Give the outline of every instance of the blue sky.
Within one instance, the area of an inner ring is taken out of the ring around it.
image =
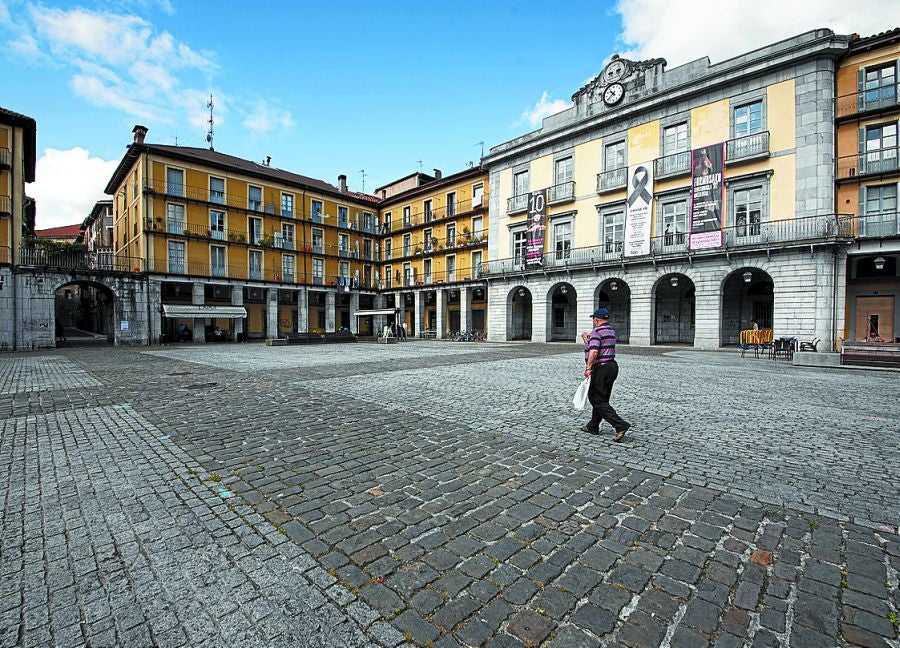
[[[865,34],[900,25],[900,11],[886,0],[869,0],[852,11],[836,0],[817,2],[817,19],[790,4],[759,0],[753,6],[772,9],[747,18],[745,1],[723,0],[699,26],[690,0],[631,0],[555,3],[519,2],[294,2],[220,3],[138,0],[34,3],[17,0],[0,0],[0,38],[11,45],[0,50],[0,64],[6,70],[0,89],[0,106],[34,117],[38,124],[38,180],[27,189],[38,201],[38,228],[80,221],[98,199],[137,122],[149,127],[148,142],[205,147],[208,96],[215,96],[215,150],[257,161],[271,155],[272,165],[335,183],[338,173],[346,173],[352,189],[363,190],[361,170],[365,169],[366,191],[420,168],[451,173],[478,163],[483,140],[485,149],[539,127],[541,117],[564,108],[572,95],[613,53],[668,59],[670,67],[707,54],[715,61],[820,25]]]

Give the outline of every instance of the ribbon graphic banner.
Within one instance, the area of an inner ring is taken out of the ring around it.
[[[624,236],[624,257],[646,256],[650,254],[650,240],[653,191],[653,170],[652,163],[646,162],[629,168],[628,179],[628,189],[627,208]]]
[[[690,250],[714,248],[722,246],[722,218],[724,179],[724,142],[692,151],[692,186],[690,212],[690,237],[689,246]]]
[[[546,227],[547,204],[546,197],[546,188],[538,191],[531,192],[528,196],[526,252],[525,259],[526,267],[541,267],[543,263],[544,246]]]

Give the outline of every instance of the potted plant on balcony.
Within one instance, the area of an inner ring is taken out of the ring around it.
[[[431,247],[434,249],[436,249],[438,245],[438,241],[439,242],[437,237],[432,237],[431,240]]]
[[[153,225],[153,229],[156,230],[161,228],[163,220],[161,216],[157,216],[154,218]]]
[[[271,233],[267,233],[260,236],[259,241],[260,245],[269,247],[273,245],[274,241],[274,237]]]
[[[190,234],[190,233],[189,229],[184,229],[183,232],[184,236],[189,236]]]
[[[462,229],[462,233],[465,238],[469,238],[470,234],[470,230],[468,226],[464,225]]]
[[[416,246],[414,253],[416,255],[421,255],[422,253],[422,247],[420,246]]]

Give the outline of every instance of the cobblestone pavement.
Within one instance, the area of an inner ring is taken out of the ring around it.
[[[896,374],[846,371],[817,372],[731,354],[624,350],[613,402],[635,429],[626,445],[575,432],[584,418],[566,405],[578,381],[580,354],[568,345],[461,345],[420,341],[388,350],[372,345],[271,349],[255,345],[174,348],[146,353],[124,350],[67,350],[63,355],[0,357],[0,364],[42,358],[85,371],[102,387],[42,381],[36,368],[5,380],[16,392],[1,396],[0,472],[8,481],[3,512],[0,645],[82,645],[85,636],[95,645],[250,645],[617,646],[900,646],[897,628],[900,559]]]

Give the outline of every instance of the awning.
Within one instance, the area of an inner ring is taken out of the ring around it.
[[[395,309],[371,309],[367,310],[357,310],[355,313],[356,317],[372,316],[383,315],[395,315]]]
[[[176,318],[209,318],[238,319],[247,317],[246,309],[242,306],[224,306],[202,305],[181,305],[163,304],[163,313],[165,317]]]

